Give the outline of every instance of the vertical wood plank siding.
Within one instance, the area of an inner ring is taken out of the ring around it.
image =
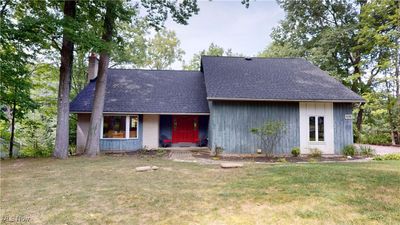
[[[335,154],[342,154],[342,150],[344,146],[351,144],[353,144],[353,137],[352,120],[346,120],[345,118],[345,114],[352,114],[352,104],[350,103],[334,103],[333,107],[334,119],[334,138]]]
[[[299,122],[299,102],[290,103],[278,102],[241,102],[219,101],[213,101],[210,108],[210,130],[209,134],[210,138],[210,146],[213,150],[217,146],[223,147],[225,153],[255,153],[257,148],[261,148],[260,140],[256,136],[250,132],[251,128],[259,127],[269,120],[279,120],[284,122],[286,126],[286,131],[277,145],[274,154],[290,154],[291,148],[300,146],[299,131],[300,131]]]
[[[103,151],[125,151],[123,152],[130,151],[134,151],[138,150],[142,148],[143,132],[143,115],[139,115],[139,135],[138,139],[100,139],[100,150]]]

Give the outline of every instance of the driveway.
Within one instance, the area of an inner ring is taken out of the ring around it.
[[[365,146],[369,146],[373,149],[375,150],[377,155],[383,155],[393,153],[400,153],[400,147],[392,146],[373,145],[363,144],[357,144],[357,146],[361,146],[359,145]]]

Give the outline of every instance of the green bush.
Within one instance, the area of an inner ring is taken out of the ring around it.
[[[353,145],[346,145],[343,149],[342,151],[343,155],[350,156],[354,156],[356,154],[357,150],[355,146]]]
[[[282,158],[279,158],[278,157],[277,162],[286,163],[287,163],[287,161],[283,156]]]
[[[388,154],[374,157],[374,160],[382,161],[385,160],[400,160],[400,153],[391,153],[393,154]]]
[[[315,158],[317,157],[321,157],[322,153],[322,151],[320,149],[316,148],[311,148],[310,151],[310,156]]]
[[[390,133],[382,132],[378,132],[380,133],[366,133],[362,135],[361,139],[361,143],[366,144],[390,144],[391,142],[391,138]]]
[[[295,157],[296,157],[300,155],[300,148],[298,147],[294,147],[293,149],[292,147],[291,154]]]
[[[215,149],[215,157],[219,157],[223,152],[224,150],[222,147],[218,146],[216,146]]]
[[[360,154],[366,156],[371,156],[375,155],[375,150],[369,146],[360,146],[359,149]]]

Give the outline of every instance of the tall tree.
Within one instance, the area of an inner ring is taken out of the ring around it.
[[[103,111],[106,86],[107,79],[106,75],[108,68],[110,56],[110,47],[113,35],[114,29],[114,25],[116,17],[116,10],[117,4],[120,4],[120,2],[111,0],[107,0],[106,5],[106,12],[104,20],[104,33],[101,39],[104,41],[104,45],[108,47],[103,49],[100,54],[99,68],[97,77],[96,82],[95,95],[88,134],[88,136],[85,148],[85,154],[88,156],[96,156],[99,152],[99,140],[101,121]]]
[[[76,14],[76,0],[65,0],[63,12],[64,16],[63,29],[63,37],[61,53],[61,58],[60,75],[58,97],[58,102],[57,125],[55,147],[54,151],[53,156],[57,158],[64,159],[68,157],[69,137],[69,100],[71,81],[71,76],[73,65],[73,60],[74,44],[71,38],[71,29],[68,25],[72,23],[75,18]]]
[[[107,0],[105,5],[106,13],[104,17],[103,34],[103,44],[105,47],[101,49],[98,76],[96,82],[96,87],[90,123],[87,140],[85,148],[85,154],[89,156],[95,156],[99,154],[100,150],[100,129],[101,121],[104,105],[105,92],[107,79],[107,72],[110,56],[111,48],[115,42],[112,37],[116,36],[114,28],[116,20],[131,21],[131,17],[137,13],[136,10],[132,10],[120,1]],[[192,14],[197,14],[198,10],[196,0],[189,0],[178,3],[174,1],[142,0],[141,3],[147,14],[146,14],[145,18],[149,25],[159,29],[160,29],[170,12],[174,21],[183,24],[187,24],[187,21]],[[137,4],[136,9],[138,10]]]
[[[194,54],[192,58],[188,64],[183,63],[183,69],[186,70],[200,70],[200,65],[201,57],[202,55],[217,56],[241,56],[241,54],[233,53],[231,49],[226,49],[226,51],[223,47],[216,45],[218,44],[211,43],[208,48],[201,51],[195,54]]]
[[[358,41],[358,34],[360,30],[360,12],[366,1],[352,1],[348,0],[342,1],[302,1],[279,0],[278,2],[286,13],[286,18],[273,30],[272,37],[277,46],[290,46],[299,50],[296,54],[310,60],[337,78],[354,91],[362,95],[371,91],[371,86],[375,81],[377,74],[377,70],[368,69],[369,65],[363,64],[363,57],[366,51],[363,45],[360,45]],[[357,134],[358,138],[362,130],[363,110],[363,102],[358,107],[357,119],[356,120]]]
[[[170,31],[163,29],[156,33],[156,35],[149,41],[147,49],[147,56],[146,60],[148,65],[151,69],[165,69],[172,65],[176,61],[182,60],[182,56],[184,55],[184,51],[180,47],[180,42],[176,35],[174,31]]]
[[[23,119],[29,110],[33,110],[36,106],[35,102],[31,99],[30,94],[32,83],[30,77],[30,72],[28,68],[34,49],[27,51],[30,46],[30,40],[37,38],[37,34],[26,27],[29,23],[19,18],[11,18],[19,5],[19,2],[7,1],[2,1],[0,15],[0,28],[1,32],[0,39],[0,110],[0,119],[6,121],[10,128],[9,153],[10,159],[13,155],[13,151],[15,138],[15,128],[17,120]]]

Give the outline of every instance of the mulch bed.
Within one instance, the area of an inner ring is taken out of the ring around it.
[[[359,156],[355,156],[348,160],[346,156],[336,156],[322,157],[318,157],[314,158],[309,156],[301,156],[297,157],[289,156],[282,156],[268,157],[262,154],[249,156],[231,155],[224,155],[217,157],[213,156],[208,152],[197,152],[192,155],[196,158],[209,159],[213,159],[225,161],[230,161],[247,162],[245,161],[254,162],[267,162],[271,163],[276,162],[282,162],[284,158],[287,162],[291,162],[295,163],[300,162],[321,161],[325,162],[326,161],[333,161],[331,162],[340,161],[345,161],[363,159],[366,157]]]

